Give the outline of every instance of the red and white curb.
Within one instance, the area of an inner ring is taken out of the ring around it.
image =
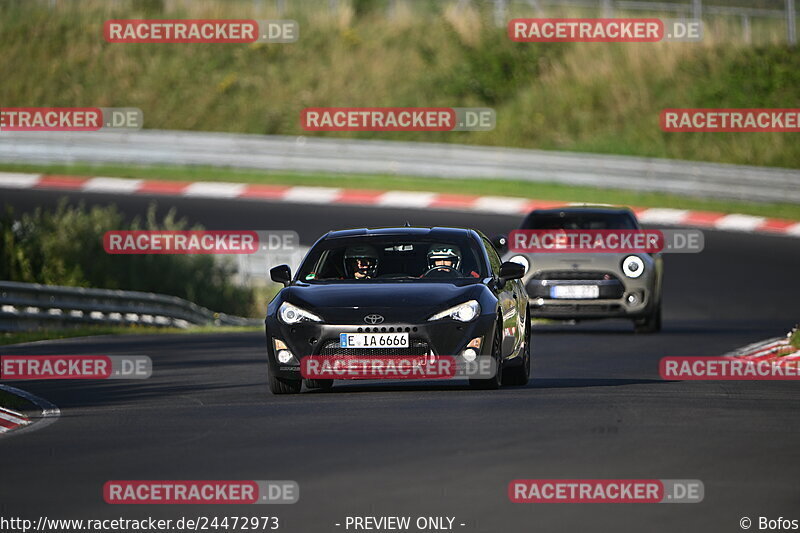
[[[103,177],[92,177],[0,172],[0,188],[27,189],[47,189],[102,193],[175,196],[196,198],[245,199],[324,205],[333,204],[400,208],[437,209],[504,214],[526,214],[532,209],[559,207],[570,204],[563,202],[536,200],[516,197],[482,196],[409,191],[390,191],[298,186],[267,185],[221,182],[183,182]],[[649,224],[691,226],[711,229],[783,235],[800,237],[800,221],[736,214],[663,208],[634,208],[641,222]]]
[[[12,410],[0,407],[0,434],[6,433],[13,430],[30,424],[30,419],[23,414]]]
[[[752,344],[725,355],[757,363],[761,363],[768,362],[775,365],[785,365],[789,363],[800,359],[800,351],[791,345],[788,337],[770,339]]]
[[[0,389],[11,394],[22,397],[36,406],[40,412],[38,415],[29,417],[23,414],[7,408],[0,407],[0,437],[5,437],[38,430],[50,425],[59,418],[61,413],[59,408],[54,404],[49,401],[17,388],[6,385],[0,384]]]

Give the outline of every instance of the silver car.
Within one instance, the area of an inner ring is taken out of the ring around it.
[[[571,319],[632,318],[636,333],[652,333],[660,331],[663,263],[660,253],[585,253],[581,252],[533,253],[505,252],[503,260],[521,263],[526,270],[522,280],[529,296],[531,316],[555,319]],[[634,213],[629,208],[598,206],[572,206],[553,209],[534,210],[523,220],[520,230],[641,230],[640,225]]]

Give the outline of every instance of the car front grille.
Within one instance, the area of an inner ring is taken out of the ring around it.
[[[329,341],[324,344],[320,350],[319,355],[326,356],[334,356],[345,357],[349,356],[368,357],[407,356],[426,356],[430,351],[430,346],[425,340],[409,338],[409,348],[361,348],[357,349],[349,348],[341,348],[339,341]]]
[[[566,270],[562,271],[547,271],[539,272],[530,279],[537,280],[551,280],[555,281],[566,280],[619,280],[614,274],[606,272],[598,271]]]
[[[622,311],[622,306],[617,304],[562,304],[551,304],[543,305],[538,307],[533,306],[543,314],[547,314],[548,316],[560,314],[568,315],[581,314],[612,314]]]
[[[624,296],[625,287],[616,275],[607,272],[591,271],[544,271],[537,274],[528,281],[526,288],[530,298],[539,298],[550,299],[550,286],[564,284],[579,284],[584,281],[586,285],[597,285],[599,289],[599,299],[619,299]]]

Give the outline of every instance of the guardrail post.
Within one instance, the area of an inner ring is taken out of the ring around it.
[[[544,12],[539,2],[539,0],[528,0],[528,3],[534,11],[537,17],[544,17]]]
[[[796,46],[797,42],[796,21],[796,17],[795,0],[786,0],[786,10],[787,32],[787,40],[790,46]]]
[[[502,27],[506,25],[506,17],[507,19],[506,11],[506,0],[494,0],[494,22],[497,27]]]
[[[702,17],[702,0],[693,0],[692,5],[692,14],[694,20],[700,20]]]
[[[749,44],[752,42],[752,36],[750,16],[748,15],[742,15],[743,34],[745,42]]]
[[[601,11],[602,13],[601,18],[614,18],[614,10],[612,0],[602,0],[602,6]]]

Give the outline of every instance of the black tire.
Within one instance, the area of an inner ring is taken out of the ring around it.
[[[327,391],[331,389],[333,385],[333,379],[305,379],[304,383],[307,389],[319,389],[325,391]]]
[[[503,374],[503,385],[516,386],[524,386],[528,384],[531,366],[531,322],[529,313],[526,313],[526,330],[524,342],[523,360],[522,364],[506,369]]]
[[[472,388],[484,390],[495,390],[501,387],[503,382],[502,351],[502,322],[498,321],[495,330],[492,348],[492,355],[497,365],[497,370],[493,378],[485,379],[469,379],[469,384]]]
[[[651,314],[642,319],[634,320],[634,327],[635,333],[642,333],[647,334],[660,332],[662,324],[661,315],[661,307],[660,303]]]
[[[268,377],[269,387],[271,392],[276,395],[285,394],[296,394],[300,392],[302,385],[302,380],[294,380],[276,377],[269,373]]]

